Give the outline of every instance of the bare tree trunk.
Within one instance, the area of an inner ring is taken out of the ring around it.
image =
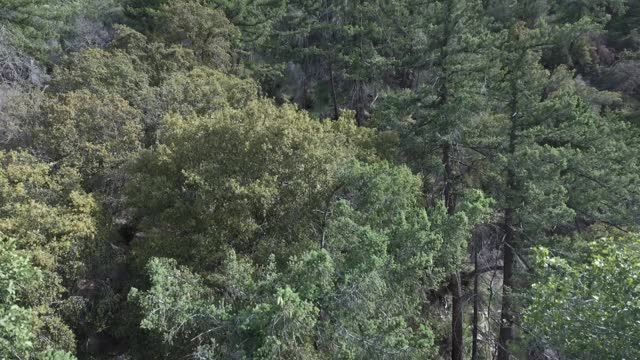
[[[514,241],[513,220],[513,214],[514,210],[508,207],[505,211],[505,217],[504,226],[506,234],[503,249],[503,293],[502,298],[501,323],[499,338],[498,360],[509,360],[510,356],[508,349],[509,342],[514,338],[514,331],[513,326],[514,322],[514,318],[511,299],[511,292],[513,285],[513,276],[514,260],[513,245]]]
[[[340,113],[337,101],[337,96],[335,86],[335,84],[333,66],[334,65],[330,64],[329,65],[330,85],[331,93],[333,108],[333,118],[334,120],[338,120],[340,116]]]
[[[478,346],[479,326],[479,307],[480,303],[479,284],[479,276],[478,255],[482,247],[482,239],[478,238],[474,245],[474,279],[473,302],[473,317],[472,324],[473,322],[472,335],[472,351],[471,360],[478,360],[479,352]]]
[[[488,288],[489,293],[487,301],[487,313],[486,318],[489,323],[493,320],[492,313],[492,305],[494,296],[494,292],[493,289],[497,272],[493,271],[491,279],[489,283]],[[497,354],[494,347],[492,351],[492,360],[495,360]]]

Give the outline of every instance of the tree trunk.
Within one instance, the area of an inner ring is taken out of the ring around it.
[[[462,288],[460,272],[456,271],[451,277],[450,286],[452,294],[451,325],[451,360],[463,360],[464,352],[464,336],[463,332],[464,316],[463,290]],[[440,60],[443,70],[439,92],[440,104],[444,106],[448,104],[450,95],[449,90],[449,70],[447,66],[449,54],[449,44],[455,23],[454,16],[454,5],[452,0],[445,2],[445,16],[443,26],[444,30],[440,50]],[[456,206],[456,200],[454,190],[454,171],[452,161],[452,157],[453,147],[450,139],[447,139],[442,146],[442,160],[444,167],[444,200],[447,210],[448,215],[452,216],[455,212]]]
[[[337,101],[337,97],[336,93],[334,76],[333,65],[331,64],[329,65],[330,85],[331,93],[333,108],[333,118],[334,120],[338,120],[340,116],[340,113]]]
[[[445,203],[448,215],[452,215],[455,213],[456,205],[454,190],[453,177],[453,167],[451,157],[452,149],[452,145],[447,142],[442,147],[442,160],[444,167],[444,187],[443,194]]]
[[[472,334],[472,351],[471,360],[478,360],[479,352],[478,346],[479,326],[479,307],[480,303],[479,284],[479,277],[478,254],[482,247],[482,243],[481,239],[477,239],[474,245],[474,279],[473,302],[473,318],[472,325],[473,323]]]
[[[359,127],[363,126],[365,121],[365,105],[364,86],[362,82],[358,80],[356,87],[356,104],[355,109],[356,107],[356,125]]]
[[[452,336],[452,341],[451,360],[462,360],[464,355],[463,322],[464,311],[463,304],[463,292],[459,271],[452,275],[451,281],[452,301],[452,320],[451,324]],[[444,167],[444,199],[446,206],[448,215],[454,215],[456,206],[453,179],[453,169],[451,157],[452,147],[450,143],[445,143],[442,148],[442,160]]]
[[[464,312],[463,307],[463,293],[460,278],[460,273],[456,272],[453,276],[452,283],[452,354],[452,360],[462,360],[464,355],[463,336],[463,316]]]
[[[511,157],[507,169],[507,193],[512,198],[507,198],[507,203],[504,213],[504,220],[503,229],[505,233],[505,240],[503,246],[503,292],[500,329],[498,345],[498,360],[509,360],[510,356],[508,349],[509,342],[514,339],[515,335],[514,324],[514,315],[512,307],[511,294],[513,286],[514,252],[515,239],[514,218],[515,213],[513,196],[517,193],[517,182],[515,170],[515,165],[513,157],[516,151],[516,131],[518,112],[518,92],[516,80],[514,78],[511,82],[511,99],[510,103],[511,111],[511,125],[509,137],[509,153]]]
[[[513,285],[514,254],[513,249],[514,240],[513,219],[513,214],[514,210],[508,207],[505,212],[504,230],[506,234],[503,249],[503,294],[502,299],[501,324],[499,338],[498,360],[509,360],[510,357],[508,349],[509,341],[514,338],[514,328],[513,330],[514,319],[511,298],[511,292]]]

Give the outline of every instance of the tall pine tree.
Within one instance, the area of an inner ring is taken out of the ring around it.
[[[631,155],[638,149],[623,135],[612,135],[629,127],[617,117],[608,115],[589,103],[589,87],[575,79],[570,71],[561,66],[553,69],[544,68],[541,62],[542,51],[561,42],[577,38],[587,31],[594,31],[594,24],[586,20],[560,26],[547,23],[547,14],[529,6],[521,4],[499,33],[501,37],[496,54],[502,69],[492,88],[492,98],[495,102],[496,115],[478,124],[477,136],[469,137],[469,148],[480,149],[485,161],[482,174],[483,186],[497,199],[504,239],[502,243],[503,287],[498,348],[498,360],[507,360],[514,356],[512,342],[519,338],[516,332],[520,304],[516,296],[527,281],[524,270],[532,271],[526,256],[532,246],[547,243],[557,235],[570,234],[598,221],[619,226],[629,224],[635,210],[630,200],[638,197],[627,189],[637,181],[635,160]],[[616,158],[619,165],[611,172],[603,172],[602,168],[608,168],[609,156]],[[606,196],[600,196],[604,187],[610,191]],[[596,151],[604,151],[603,156],[596,156]],[[607,148],[617,149],[610,153]]]

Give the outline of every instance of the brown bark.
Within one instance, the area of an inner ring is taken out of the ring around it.
[[[463,336],[463,316],[464,312],[463,305],[463,294],[462,287],[460,283],[460,274],[458,272],[453,275],[452,284],[452,355],[452,359],[458,360],[462,360],[464,355]]]
[[[482,243],[481,244],[481,239],[477,239],[474,245],[474,277],[473,300],[472,341],[472,351],[471,360],[478,360],[479,352],[478,346],[479,326],[479,308],[480,304],[479,283],[479,278],[480,274],[479,272],[478,253],[480,252]]]
[[[514,319],[511,297],[511,293],[513,288],[514,252],[514,247],[516,238],[514,226],[515,224],[515,210],[513,206],[515,202],[513,198],[507,198],[507,203],[504,213],[503,231],[505,232],[505,240],[503,246],[503,294],[502,301],[501,320],[498,345],[498,360],[510,360],[510,353],[508,349],[509,342],[515,338]],[[512,197],[517,193],[517,182],[513,157],[516,151],[516,130],[518,114],[518,92],[516,80],[514,78],[511,83],[511,99],[510,103],[511,111],[511,124],[509,138],[509,147],[508,151],[512,158],[509,163],[507,169],[507,194]]]

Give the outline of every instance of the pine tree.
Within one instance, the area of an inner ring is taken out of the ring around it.
[[[423,89],[420,107],[425,107],[418,123],[426,128],[429,143],[434,144],[439,148],[443,170],[442,181],[442,196],[449,215],[455,215],[457,202],[456,197],[459,191],[460,177],[464,175],[462,166],[464,155],[459,149],[459,143],[464,136],[467,125],[482,109],[483,104],[481,90],[483,76],[488,72],[488,65],[481,46],[482,40],[482,22],[480,10],[481,4],[477,1],[447,0],[433,3],[427,6],[426,23],[421,24],[425,32],[429,29],[431,42],[426,44],[427,55],[433,62],[427,71],[434,80],[434,87]],[[460,272],[456,271],[451,276],[450,286],[452,294],[451,360],[462,360],[464,356],[463,321],[464,310],[462,285]]]
[[[7,29],[9,34],[9,41],[14,45],[40,60],[47,62],[49,61],[48,55],[59,49],[60,44],[59,40],[65,29],[64,24],[76,10],[74,4],[61,1],[35,0],[1,0],[0,7],[3,11],[0,17],[0,26]]]
[[[450,216],[457,212],[457,196],[465,190],[461,185],[468,172],[465,159],[468,155],[461,145],[467,135],[466,128],[487,109],[483,86],[491,69],[486,43],[489,39],[482,13],[481,2],[472,0],[443,0],[420,5],[407,0],[406,5],[411,10],[408,15],[412,36],[411,47],[421,56],[397,66],[403,74],[420,74],[423,79],[415,84],[419,87],[399,104],[391,104],[393,113],[376,125],[383,129],[391,124],[388,120],[395,121],[402,112],[407,112],[414,122],[405,127],[402,145],[408,145],[417,142],[417,146],[428,146],[416,154],[414,148],[407,146],[405,152],[418,169],[426,169],[425,176],[432,176],[434,171],[439,175],[429,192],[440,194]],[[452,359],[460,360],[464,357],[463,320],[463,291],[459,270],[451,274],[450,287],[453,296],[451,336],[452,342]],[[459,255],[457,261],[461,264],[466,254],[466,243],[455,252]],[[397,97],[392,95],[387,102]]]
[[[472,148],[481,149],[482,156],[486,157],[484,184],[498,201],[504,237],[502,249],[503,275],[503,288],[498,351],[498,359],[507,360],[512,357],[511,343],[518,338],[516,331],[519,304],[515,300],[520,287],[526,282],[517,264],[526,263],[527,249],[538,244],[549,242],[554,234],[581,230],[576,224],[592,224],[599,221],[623,226],[629,224],[630,216],[636,209],[627,201],[616,203],[610,201],[616,192],[635,200],[637,195],[626,191],[628,184],[637,182],[635,160],[629,157],[623,158],[618,172],[605,174],[600,170],[607,163],[606,157],[593,156],[597,144],[633,152],[628,138],[610,135],[628,127],[616,118],[600,114],[598,107],[589,104],[584,85],[577,82],[565,68],[545,69],[540,61],[543,50],[563,40],[592,30],[593,26],[587,21],[561,26],[548,25],[540,14],[530,14],[526,8],[521,12],[521,20],[510,21],[502,32],[497,54],[503,70],[491,91],[499,114],[478,127],[478,135],[470,138]],[[604,183],[611,192],[605,197],[597,196]],[[600,205],[582,203],[581,199],[598,202]]]
[[[387,57],[388,53],[387,49],[397,38],[385,31],[393,18],[386,15],[396,13],[396,8],[400,2],[362,1],[346,1],[326,0],[321,2],[304,0],[289,1],[286,14],[274,28],[274,33],[267,45],[270,49],[269,55],[277,61],[294,62],[302,72],[299,76],[301,94],[294,94],[294,98],[304,107],[322,114],[327,113],[334,119],[339,118],[342,106],[355,110],[356,123],[361,126],[369,117],[368,111],[377,86],[388,72],[392,59]]]

